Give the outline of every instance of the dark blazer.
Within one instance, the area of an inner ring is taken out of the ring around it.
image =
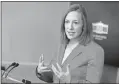
[[[68,63],[70,65],[71,77],[71,83],[82,83],[86,81],[90,82],[91,83],[100,83],[100,81],[102,74],[104,62],[104,51],[102,47],[96,43],[92,41],[92,42],[85,46],[84,45],[80,45],[80,44],[75,48],[74,49],[70,54],[66,60],[65,60],[63,64],[61,64],[63,59],[64,54],[66,46],[62,45],[60,46],[59,50],[58,55],[55,60],[50,63],[55,65],[55,62],[58,62],[62,68],[64,72],[65,70],[66,72],[66,67]],[[60,80],[56,77],[52,71],[53,70],[51,70],[50,75],[51,76],[47,75],[43,75],[47,73],[43,72],[45,73],[41,73],[40,79],[45,81],[47,82],[51,82],[47,80],[52,79],[52,82],[56,83],[62,82],[62,80]],[[50,64],[48,69],[51,69]]]

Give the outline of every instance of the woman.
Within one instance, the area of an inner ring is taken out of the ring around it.
[[[65,15],[62,22],[61,29],[61,45],[59,49],[58,56],[55,56],[55,59],[51,61],[50,65],[46,66],[45,64],[44,66],[44,61],[43,56],[40,57],[40,61],[38,66],[36,69],[36,74],[38,78],[42,80],[47,82],[60,83],[100,83],[100,81],[103,69],[104,61],[104,51],[102,47],[93,41],[92,34],[92,29],[87,20],[87,17],[85,9],[82,5],[76,4],[75,4],[71,6]]]

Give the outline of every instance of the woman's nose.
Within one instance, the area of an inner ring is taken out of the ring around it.
[[[68,27],[69,30],[73,30],[74,28],[73,29],[73,24],[71,22]]]

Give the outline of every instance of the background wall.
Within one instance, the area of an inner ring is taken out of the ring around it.
[[[45,61],[48,62],[51,60],[54,54],[53,53],[57,51],[58,43],[59,45],[60,29],[60,25],[63,14],[66,10],[68,8],[69,2],[2,2],[2,59],[3,63],[9,62],[13,62],[13,61],[26,64],[34,64],[34,63],[38,64],[39,58],[39,57],[43,52],[45,59]]]
[[[108,34],[104,36],[107,36],[107,39],[101,40],[95,40],[104,48],[105,54],[105,64],[107,64],[119,67],[119,2],[106,2],[102,1],[104,2],[71,2],[71,4],[82,4],[86,9],[89,21],[92,23],[98,22],[101,21],[105,24],[108,24],[109,26],[108,30]]]
[[[96,40],[96,42],[100,44],[104,49],[105,53],[105,65],[103,70],[103,74],[102,77],[101,82],[106,83],[119,83],[118,81],[119,77],[118,75],[119,71],[118,72],[119,64],[119,22],[118,24],[119,20],[119,2],[96,2],[92,1],[94,2],[71,2],[70,5],[75,4],[82,4],[86,9],[88,18],[91,23],[93,23],[101,21],[105,24],[108,24],[109,28],[108,29],[108,33],[107,35],[103,35],[107,37],[107,39],[101,40]]]

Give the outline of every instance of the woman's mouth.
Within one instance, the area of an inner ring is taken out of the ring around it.
[[[69,35],[72,35],[76,32],[68,32]]]

